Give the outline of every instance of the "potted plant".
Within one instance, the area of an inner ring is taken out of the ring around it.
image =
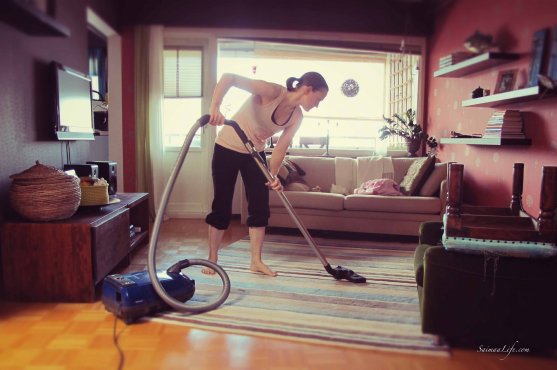
[[[416,113],[413,109],[408,109],[403,116],[400,114],[395,114],[390,118],[383,116],[386,123],[384,126],[379,129],[379,139],[383,140],[392,136],[393,135],[398,136],[405,139],[409,156],[415,156],[421,145],[423,140],[427,139],[427,134],[425,133],[420,125],[414,122]]]

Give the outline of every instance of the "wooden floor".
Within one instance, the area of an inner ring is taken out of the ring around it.
[[[105,310],[101,302],[86,304],[31,304],[0,302],[0,369],[118,369],[121,357],[113,341],[114,327],[116,321],[119,347],[123,350],[123,369],[267,369],[271,370],[312,369],[318,370],[331,369],[488,369],[492,370],[505,369],[557,369],[557,361],[546,357],[526,356],[513,353],[479,353],[475,350],[453,349],[450,358],[401,354],[374,351],[356,350],[237,335],[231,335],[157,323],[142,323],[127,326]],[[164,223],[160,240],[195,243],[202,247],[206,245],[206,226],[201,220],[171,220]],[[247,230],[236,221],[226,235],[225,243],[230,243],[247,234]],[[144,257],[140,252],[134,259],[130,268],[143,268]]]

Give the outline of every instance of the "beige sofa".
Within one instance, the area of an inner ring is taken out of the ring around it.
[[[412,196],[390,196],[353,194],[353,190],[359,186],[355,169],[352,179],[344,182],[355,186],[349,190],[347,195],[331,192],[332,187],[335,192],[339,181],[339,164],[350,165],[350,159],[346,158],[341,163],[338,159],[325,157],[288,157],[305,172],[303,179],[312,188],[319,186],[321,192],[307,191],[286,191],[285,194],[308,229],[356,232],[384,234],[418,236],[419,226],[423,221],[439,221],[445,206],[445,198],[438,195],[446,193],[446,163],[437,163],[424,181],[422,189],[429,189],[428,193],[418,193]],[[275,191],[270,191],[271,215],[268,226],[275,227],[297,228]],[[393,179],[397,184],[401,183],[409,168],[416,158],[392,158]],[[241,217],[244,224],[247,217],[247,206],[244,198],[242,198]],[[354,167],[358,164],[358,159],[352,159]],[[343,174],[351,173],[343,167]]]

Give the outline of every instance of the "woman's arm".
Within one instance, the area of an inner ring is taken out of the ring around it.
[[[264,103],[277,97],[281,91],[281,86],[277,84],[268,82],[261,80],[254,80],[239,75],[228,73],[224,73],[216,85],[213,95],[210,107],[210,112],[211,118],[209,123],[213,125],[223,125],[225,117],[220,111],[220,107],[224,97],[231,87],[237,87],[261,98],[263,104]]]
[[[285,128],[273,150],[270,162],[269,169],[272,174],[276,177],[280,169],[281,164],[292,141],[294,136],[299,128],[302,120],[301,116],[297,123]]]

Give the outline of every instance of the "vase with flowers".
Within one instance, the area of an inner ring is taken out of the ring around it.
[[[416,113],[413,109],[408,109],[403,115],[396,113],[391,118],[383,116],[386,123],[384,126],[379,129],[379,139],[382,140],[386,139],[392,136],[398,136],[404,139],[406,143],[408,154],[411,158],[416,156],[416,152],[420,149],[422,142],[428,138],[427,134],[423,130],[420,124],[414,122]]]

